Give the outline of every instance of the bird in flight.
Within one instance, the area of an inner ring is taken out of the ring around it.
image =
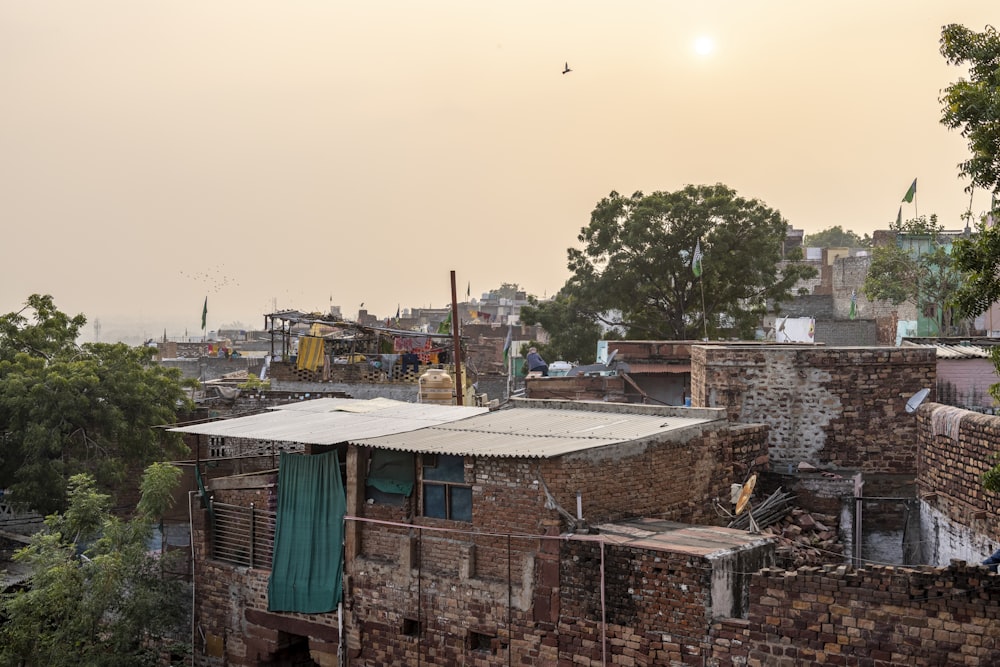
[[[562,74],[564,74],[568,73],[572,71],[569,67],[568,64],[568,62],[566,62]]]

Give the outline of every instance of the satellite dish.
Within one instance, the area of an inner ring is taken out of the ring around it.
[[[907,413],[912,413],[916,411],[918,407],[922,404],[929,394],[931,389],[927,388],[923,388],[917,392],[908,400],[905,408]]]
[[[743,485],[737,500],[735,511],[736,515],[741,514],[747,507],[756,483],[757,475],[755,472]]]
[[[605,365],[610,367],[617,353],[618,353],[618,349],[616,349],[610,353],[607,358]]]

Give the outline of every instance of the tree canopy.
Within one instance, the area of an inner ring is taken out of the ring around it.
[[[971,317],[979,315],[1000,299],[1000,231],[995,223],[1000,221],[1000,211],[996,210],[996,195],[1000,193],[1000,34],[990,25],[980,34],[956,23],[943,27],[939,50],[949,64],[969,66],[969,79],[962,78],[945,88],[941,101],[943,105],[941,123],[952,129],[958,129],[968,141],[970,158],[958,164],[959,172],[970,179],[969,189],[982,188],[994,194],[989,214],[977,223],[977,233],[973,239],[956,242],[953,255],[956,266],[968,274],[968,279],[955,296],[955,304],[964,315]]]
[[[47,516],[44,529],[33,537],[30,545],[16,553],[15,559],[31,566],[30,588],[0,596],[0,666],[23,667],[76,664],[109,667],[161,664],[158,651],[166,644],[181,656],[190,651],[186,631],[189,596],[182,581],[163,574],[170,554],[154,556],[147,549],[153,517],[142,513],[128,522],[116,518],[109,513],[110,497],[97,491],[93,478],[81,473],[70,478],[67,512]],[[152,506],[162,506],[162,501],[151,500]]]
[[[536,297],[529,297],[529,305],[523,306],[520,311],[520,320],[527,325],[539,324],[550,336],[548,344],[535,343],[541,355],[549,361],[564,360],[579,364],[593,364],[596,357],[598,339],[619,337],[614,332],[604,331],[599,324],[588,316],[588,309],[578,307],[578,299],[564,288],[551,300],[540,302]]]
[[[962,272],[956,268],[950,253],[951,241],[943,236],[944,228],[938,224],[937,217],[933,214],[928,220],[924,215],[889,226],[897,233],[896,242],[875,247],[872,251],[872,260],[862,289],[869,300],[885,300],[896,305],[906,302],[915,305],[918,311],[934,319],[938,329],[935,335],[941,335],[945,326],[954,326],[959,318],[952,310],[950,305],[963,280]]]
[[[940,101],[943,105],[941,123],[951,129],[957,129],[968,142],[970,157],[958,165],[960,173],[970,179],[969,190],[979,187],[995,194],[1000,192],[1000,35],[994,27],[988,25],[983,32],[976,32],[958,24],[950,24],[943,28],[940,41],[940,52],[948,64],[968,66],[969,79],[961,78],[945,88]]]
[[[622,327],[625,337],[648,339],[684,339],[722,336],[752,337],[770,303],[787,300],[799,279],[815,276],[815,269],[799,262],[787,262],[779,269],[788,225],[779,212],[754,199],[744,199],[724,185],[690,185],[676,192],[634,193],[630,198],[613,191],[599,202],[578,237],[583,247],[568,250],[570,277],[561,293],[572,300],[573,315],[591,323]],[[701,251],[701,276],[695,276],[693,264],[696,248]]]
[[[864,247],[869,247],[871,244],[871,239],[866,233],[863,238],[850,230],[845,230],[839,225],[837,225],[813,234],[806,235],[803,241],[803,245],[810,247],[828,248],[835,247],[847,247],[851,248]]]
[[[78,345],[74,342],[86,319],[82,314],[71,318],[57,309],[50,295],[31,295],[23,310],[0,316],[0,488],[8,488],[11,501],[25,504],[44,514],[65,508],[67,480],[76,473],[89,472],[103,490],[115,493],[127,482],[127,473],[151,462],[179,455],[185,450],[178,436],[154,427],[176,422],[177,411],[188,406],[179,371],[152,363],[152,348],[100,343]]]

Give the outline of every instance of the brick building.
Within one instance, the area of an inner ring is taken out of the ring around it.
[[[218,556],[226,534],[202,511],[193,511],[197,559],[198,664],[351,664],[771,665],[831,664],[923,667],[946,664],[991,665],[1000,660],[1000,578],[975,563],[998,547],[997,494],[983,490],[980,478],[1000,451],[1000,419],[927,402],[911,415],[905,402],[919,387],[934,386],[934,351],[792,346],[696,346],[691,354],[695,403],[718,403],[714,409],[528,401],[517,407],[405,434],[350,439],[338,444],[346,490],[343,608],[323,615],[267,611],[267,540],[255,552],[262,560],[238,566]],[[802,501],[864,511],[863,546],[838,565],[783,571],[767,567],[772,553],[765,539],[719,527],[716,500],[727,496],[727,485],[766,461],[768,450],[777,462],[768,478],[793,485]],[[217,504],[246,508],[253,502],[265,536],[279,476],[273,471],[210,481]],[[375,452],[394,452],[413,462],[414,494],[390,502],[367,485]],[[944,567],[890,567],[871,562],[902,562],[901,546],[905,526],[912,528],[920,550],[915,561]],[[813,461],[823,472],[788,474],[787,463]],[[434,512],[458,512],[451,518],[429,517],[424,501],[431,494],[442,504]],[[639,417],[657,415],[659,435],[644,435]],[[594,439],[628,430],[628,440],[599,445]],[[771,424],[729,422],[723,415]],[[880,498],[905,499],[879,508]],[[585,442],[567,447],[568,435]]]
[[[728,502],[731,485],[764,465],[765,426],[728,423],[721,411],[528,400],[515,407],[401,433],[363,439],[325,431],[323,443],[302,442],[301,450],[316,453],[332,445],[339,452],[346,491],[343,606],[326,614],[279,613],[268,610],[268,522],[273,522],[278,479],[273,471],[212,480],[213,510],[194,511],[196,621],[205,637],[198,664],[288,664],[309,658],[317,664],[335,664],[338,652],[348,664],[510,664],[536,665],[629,653],[634,642],[649,645],[649,632],[634,624],[659,627],[656,656],[681,655],[682,650],[662,637],[664,627],[680,637],[704,637],[715,617],[745,613],[747,573],[772,562],[770,540],[719,526],[719,502]],[[257,416],[180,429],[199,436],[248,435]],[[389,470],[408,470],[412,486],[410,495],[384,492],[374,478]],[[261,523],[258,534],[240,549],[237,526]],[[594,625],[596,608],[604,609],[605,622]],[[295,427],[300,439],[316,440],[301,428]],[[649,587],[646,595],[627,592]]]

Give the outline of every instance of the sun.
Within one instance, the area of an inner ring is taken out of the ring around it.
[[[699,36],[694,42],[694,49],[697,54],[702,56],[706,56],[712,53],[715,48],[714,40],[708,36]]]

